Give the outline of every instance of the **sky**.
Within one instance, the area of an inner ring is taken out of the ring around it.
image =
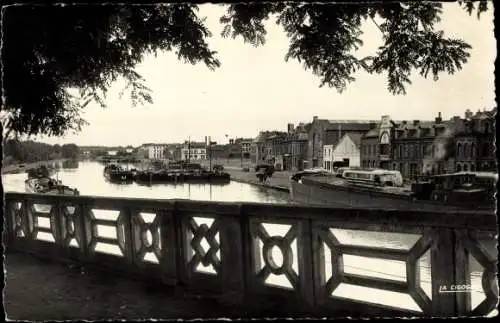
[[[357,80],[341,93],[327,86],[320,88],[320,79],[295,60],[284,61],[289,42],[282,28],[270,19],[266,25],[267,31],[266,45],[257,47],[244,43],[241,38],[221,38],[222,25],[217,20],[224,14],[225,8],[212,4],[200,5],[199,16],[207,17],[206,24],[213,36],[207,40],[211,49],[216,50],[222,66],[211,72],[203,63],[192,65],[178,60],[172,52],[147,57],[136,69],[146,80],[146,85],[152,89],[154,104],[132,107],[127,95],[119,98],[120,84],[115,84],[109,91],[106,102],[108,107],[104,109],[97,105],[89,105],[81,116],[90,123],[78,133],[55,138],[39,137],[33,139],[53,144],[76,143],[77,145],[138,146],[144,143],[167,143],[182,142],[186,140],[203,141],[205,136],[211,136],[212,140],[225,143],[231,138],[241,137],[254,138],[263,130],[286,130],[287,123],[311,122],[314,116],[327,119],[380,119],[382,115],[389,115],[395,120],[432,120],[440,111],[445,120],[457,115],[463,116],[466,109],[474,111],[493,108],[495,104],[494,81],[494,63],[496,56],[492,7],[478,20],[475,15],[470,16],[455,3],[444,3],[442,19],[438,27],[444,30],[445,36],[463,39],[471,45],[469,62],[455,75],[442,74],[438,81],[422,78],[415,72],[406,95],[393,95],[387,90],[386,75],[372,75],[362,72],[355,75]],[[360,54],[373,54],[381,40],[379,30],[369,21],[364,29],[364,46]]]

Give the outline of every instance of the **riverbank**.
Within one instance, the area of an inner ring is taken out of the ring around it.
[[[230,174],[232,181],[240,182],[254,185],[286,192],[290,192],[290,184],[289,179],[291,175],[291,172],[282,171],[273,173],[272,177],[268,178],[267,183],[264,184],[259,182],[259,181],[254,170],[251,168],[249,172],[245,172],[240,169],[225,167],[224,171]]]
[[[3,166],[1,172],[3,174],[9,174],[22,173],[31,168],[36,168],[42,165],[52,164],[59,163],[66,161],[68,159],[57,159],[59,160],[54,160],[44,161],[29,163],[24,163],[11,165]],[[20,165],[25,165],[22,167],[18,166]]]

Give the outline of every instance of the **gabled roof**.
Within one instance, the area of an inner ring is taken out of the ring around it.
[[[364,134],[358,133],[347,133],[345,136],[349,137],[353,142],[356,146],[357,147],[359,148],[361,143],[361,139],[363,135]]]

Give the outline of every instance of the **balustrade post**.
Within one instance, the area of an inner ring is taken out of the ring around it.
[[[123,244],[124,248],[124,256],[131,265],[135,263],[134,258],[135,260],[135,246],[134,248],[135,241],[134,237],[133,224],[132,213],[131,208],[128,206],[120,210],[120,215],[123,219],[122,222],[124,235],[120,238],[124,241],[119,241],[120,244]],[[120,225],[118,220],[117,226]],[[120,230],[119,226],[116,230]],[[118,237],[120,239],[119,234]]]
[[[316,261],[315,253],[316,245],[314,242],[313,221],[311,218],[303,221],[302,224],[303,235],[301,244],[297,243],[297,248],[299,271],[302,273],[303,281],[301,285],[302,289],[302,295],[306,310],[311,310],[316,306],[315,287],[316,287],[315,282],[315,268],[320,265]]]
[[[166,211],[161,211],[156,215],[160,217],[160,228],[161,254],[160,265],[164,274],[163,281],[169,284],[176,284],[178,279],[177,272],[177,252],[178,246],[177,242],[176,227],[173,215],[173,209],[169,215]]]
[[[5,210],[3,234],[2,241],[5,249],[7,249],[8,245],[12,242],[15,237],[14,222],[13,218],[15,210],[14,211],[14,206],[16,202],[12,200],[7,197],[5,200]]]
[[[455,275],[456,285],[463,285],[470,286],[470,278],[469,257],[469,253],[465,247],[464,239],[467,235],[467,230],[455,230]],[[453,293],[456,298],[457,316],[465,315],[471,311],[471,304],[470,293]]]
[[[52,251],[52,256],[56,258],[60,257],[60,253],[64,248],[64,244],[62,231],[62,227],[63,215],[62,217],[63,206],[58,199],[52,206],[54,210],[51,217],[51,221],[52,233],[54,237],[54,244],[59,247],[55,249],[53,253]]]
[[[87,228],[91,225],[86,223],[90,220],[88,216],[89,212],[89,207],[85,204],[79,204],[75,212],[78,212],[78,214],[75,214],[76,218],[75,220],[78,221],[77,229],[80,236],[81,242],[79,246],[82,258],[88,261],[90,258],[89,246],[92,236],[92,232]]]
[[[220,271],[224,301],[233,304],[241,304],[244,298],[245,276],[245,267],[244,258],[246,254],[243,243],[243,239],[244,235],[242,231],[241,204],[238,209],[238,214],[229,214],[219,215],[218,224],[220,243],[221,266]]]
[[[431,247],[432,287],[432,315],[438,317],[453,317],[457,315],[456,302],[456,293],[450,292],[445,292],[445,290],[450,290],[452,285],[456,285],[455,272],[456,263],[455,252],[455,237],[453,229],[443,228],[434,228],[432,232],[434,242]]]
[[[186,255],[190,247],[186,245],[185,233],[185,229],[182,222],[182,215],[178,205],[177,201],[173,203],[172,216],[174,228],[173,230],[176,248],[175,251],[175,265],[177,273],[176,275],[181,283],[187,283],[189,279],[188,274],[185,269],[186,267]]]

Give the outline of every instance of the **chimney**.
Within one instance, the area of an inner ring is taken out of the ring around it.
[[[401,122],[403,123],[401,124],[406,125],[407,123],[407,121],[405,120]]]
[[[415,126],[419,125],[420,121],[421,120],[413,120],[413,125]]]
[[[468,108],[465,112],[465,118],[467,119],[471,119],[473,115],[472,111],[469,109]]]
[[[438,112],[438,117],[435,118],[435,122],[436,124],[440,124],[442,121],[442,119],[441,112]]]
[[[313,116],[313,122],[318,120],[318,116]]]
[[[288,123],[287,127],[288,133],[292,133],[294,130],[294,124],[292,123]]]

